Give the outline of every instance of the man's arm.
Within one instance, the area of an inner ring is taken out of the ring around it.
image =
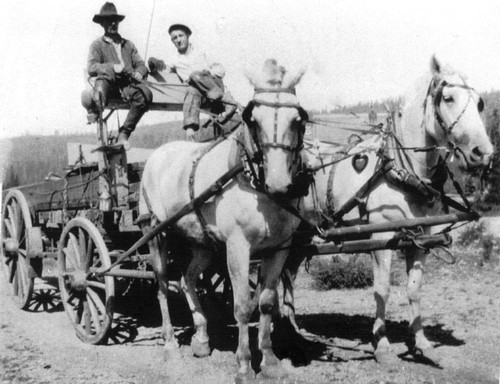
[[[102,63],[103,57],[99,42],[98,40],[92,43],[90,47],[89,52],[87,64],[87,70],[89,75],[93,77],[99,76],[110,79],[114,77],[113,63]]]
[[[134,72],[139,72],[143,78],[148,72],[148,70],[142,58],[138,52],[135,46],[132,42],[128,41],[130,45],[131,57],[132,64]]]

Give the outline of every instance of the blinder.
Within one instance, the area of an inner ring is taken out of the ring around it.
[[[252,99],[247,105],[244,110],[242,114],[242,118],[246,125],[248,126],[255,125],[255,121],[252,121],[252,114],[255,103]]]
[[[478,110],[480,113],[483,112],[485,105],[484,106],[484,101],[482,97],[480,97],[478,101],[478,105],[477,106]]]

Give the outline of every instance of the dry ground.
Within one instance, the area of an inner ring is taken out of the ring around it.
[[[485,383],[498,383],[500,373],[500,268],[493,265],[477,266],[474,258],[461,258],[456,265],[448,266],[431,257],[428,263],[423,295],[424,321],[426,333],[443,357],[443,368],[434,367],[404,355],[406,348],[408,306],[403,283],[393,287],[388,308],[388,331],[400,357],[399,365],[381,366],[374,361],[370,342],[374,308],[371,289],[319,292],[311,289],[311,276],[303,271],[298,281],[297,300],[298,318],[301,328],[314,341],[302,345],[306,359],[304,366],[292,366],[300,361],[297,354],[283,360],[289,371],[289,377],[280,383]],[[19,311],[7,295],[7,288],[3,279],[0,285],[0,383],[96,383],[100,384],[151,383],[232,383],[236,365],[235,357],[237,329],[212,313],[210,331],[213,352],[209,358],[198,359],[191,356],[188,341],[191,332],[185,304],[174,297],[171,302],[185,358],[175,363],[164,362],[159,331],[160,319],[154,300],[149,302],[138,296],[135,301],[128,297],[127,306],[117,305],[122,314],[120,322],[121,338],[104,346],[85,345],[77,339],[65,314],[58,302],[57,293],[48,289],[37,291],[38,297],[32,306],[33,311]],[[402,261],[396,261],[396,281],[403,282]],[[251,328],[252,346],[255,353],[256,326]],[[497,231],[496,220],[491,230]],[[38,288],[49,288],[39,284]]]

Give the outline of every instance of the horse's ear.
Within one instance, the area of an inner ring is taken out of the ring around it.
[[[254,123],[252,115],[252,112],[255,105],[254,101],[250,101],[246,107],[245,108],[242,114],[242,118],[246,125],[249,126],[250,126]]]
[[[431,73],[435,76],[440,74],[442,66],[440,62],[437,58],[435,54],[433,54],[431,58],[430,65]]]
[[[248,67],[244,69],[244,75],[250,83],[254,88],[259,88],[261,83],[261,81],[260,76],[253,70]]]
[[[287,72],[283,81],[282,87],[290,89],[295,87],[300,81],[302,77],[305,73],[306,69],[305,67],[302,67],[294,73],[290,72]]]

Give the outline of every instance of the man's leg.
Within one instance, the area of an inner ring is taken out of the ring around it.
[[[194,86],[189,86],[187,92],[185,96],[183,107],[183,113],[184,119],[183,124],[183,128],[186,132],[187,140],[193,140],[194,132],[199,130],[200,126],[200,115],[202,99],[202,95],[199,90],[193,87]]]
[[[125,144],[133,131],[134,131],[137,124],[142,117],[148,110],[153,98],[152,94],[148,87],[141,84],[136,85],[128,85],[122,89],[122,97],[129,102],[130,108],[124,123],[119,129],[119,134],[117,142],[119,144]]]

